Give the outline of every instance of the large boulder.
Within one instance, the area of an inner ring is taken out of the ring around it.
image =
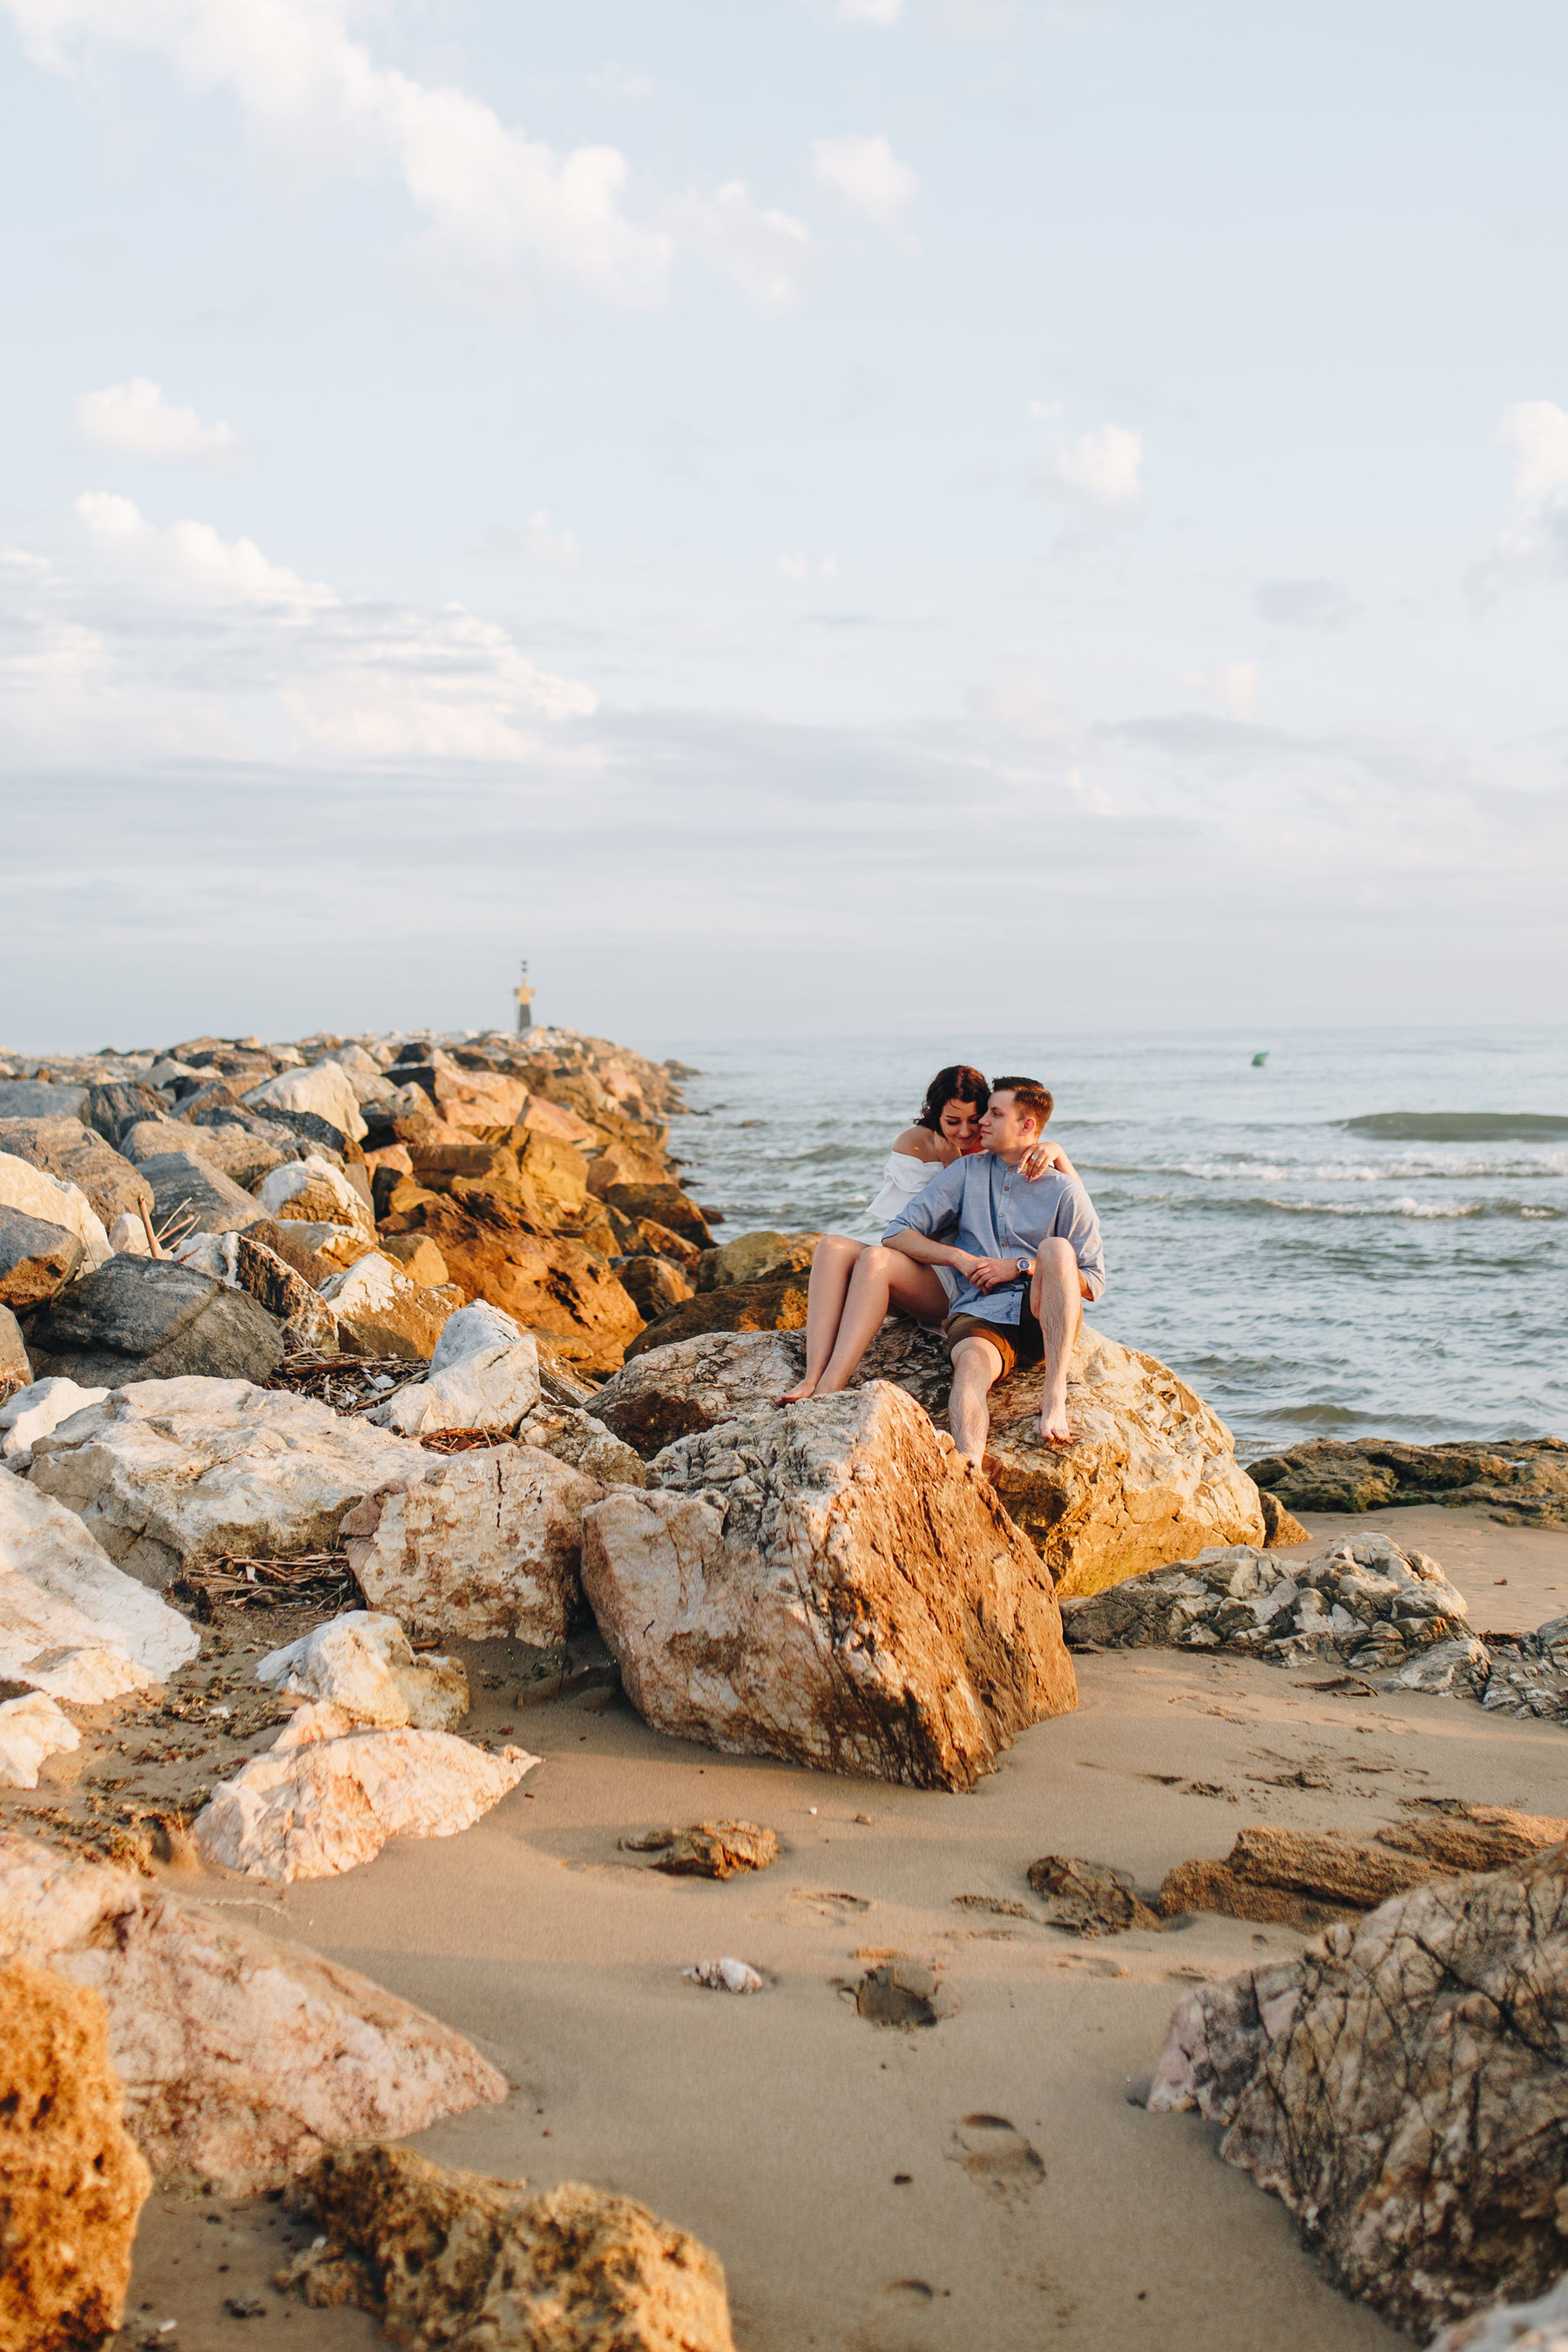
[[[603,1196],[607,1204],[627,1218],[651,1220],[676,1232],[701,1253],[715,1247],[713,1236],[700,1208],[672,1181],[651,1183],[608,1183]]]
[[[247,1192],[288,1157],[289,1148],[274,1129],[270,1139],[238,1125],[149,1118],[138,1121],[124,1132],[121,1147],[127,1160],[139,1167],[172,1153],[188,1153]]]
[[[106,1229],[121,1215],[153,1207],[153,1193],[147,1181],[99,1132],[74,1118],[28,1119],[0,1118],[0,1152],[16,1156],[80,1189]]]
[[[73,1284],[33,1320],[28,1350],[38,1376],[65,1375],[86,1386],[119,1387],[130,1383],[191,1376],[260,1381],[269,1378],[283,1359],[284,1345],[276,1322],[253,1297],[176,1263],[121,1255]]]
[[[313,2246],[297,2257],[285,2279],[315,2308],[358,2305],[380,2319],[384,2336],[405,2344],[493,2348],[498,2352],[733,2352],[724,2274],[717,2257],[691,2236],[624,2197],[572,2180],[536,2195],[525,2186],[440,2167],[405,2147],[344,2147],[323,2156],[301,2187],[301,2201],[322,2229]]]
[[[1542,1526],[1568,1524],[1568,1441],[1550,1437],[1534,1440],[1468,1442],[1423,1446],[1372,1437],[1349,1441],[1315,1441],[1251,1464],[1250,1475],[1290,1510],[1356,1515],[1409,1506],[1479,1506],[1495,1516]]]
[[[700,1255],[695,1284],[698,1292],[706,1292],[736,1285],[779,1279],[789,1275],[807,1274],[822,1235],[818,1231],[792,1234],[763,1229],[742,1234]]]
[[[344,1518],[342,1529],[351,1568],[373,1609],[392,1613],[414,1633],[479,1639],[513,1638],[542,1645],[562,1641],[581,1611],[580,1570],[584,1512],[605,1493],[599,1482],[552,1455],[525,1445],[501,1444],[434,1458],[409,1446],[419,1466],[382,1484]]]
[[[34,1442],[88,1404],[100,1402],[109,1392],[103,1386],[85,1389],[67,1378],[56,1377],[25,1384],[0,1404],[0,1457],[18,1472],[28,1466]]]
[[[107,2011],[109,2057],[124,2087],[126,2124],[157,2177],[171,2183],[210,2184],[220,2193],[244,2194],[283,2184],[336,2142],[416,2133],[444,2116],[505,2099],[506,2082],[458,2033],[361,1977],[291,1942],[275,1940],[225,1910],[157,1888],[109,1866],[76,1863],[26,1837],[0,1834],[0,1960],[24,1959],[100,1993]]]
[[[794,1273],[774,1279],[737,1282],[698,1293],[671,1307],[627,1346],[626,1360],[713,1331],[804,1331],[808,1306],[808,1274]]]
[[[657,1729],[738,1753],[768,1753],[818,1768],[924,1787],[969,1789],[1024,1727],[1076,1705],[1076,1685],[1049,1578],[981,1475],[940,1437],[912,1400],[885,1382],[751,1418],[677,1443],[655,1462],[656,1489],[620,1488],[584,1515],[584,1577],[586,1593],[635,1706]]]
[[[216,1233],[241,1229],[257,1220],[257,1202],[249,1192],[190,1147],[158,1153],[139,1162],[139,1171],[152,1189],[153,1223],[162,1237],[174,1229],[181,1237],[189,1233]]]
[[[1068,1374],[1068,1412],[1073,1442],[1061,1447],[1043,1444],[1038,1431],[1041,1378],[1038,1370],[1016,1376],[992,1391],[990,1436],[984,1465],[1012,1517],[1029,1536],[1055,1575],[1061,1596],[1092,1593],[1125,1577],[1194,1555],[1205,1547],[1266,1543],[1266,1531],[1257,1487],[1237,1463],[1230,1431],[1186,1384],[1152,1356],[1121,1346],[1086,1326],[1080,1328]]]
[[[22,2352],[71,2352],[119,2329],[123,2314],[138,2217],[152,2186],[148,2166],[123,2126],[121,2087],[109,2057],[104,2004],[93,1991],[65,1982],[47,1969],[16,1963],[0,1970],[0,2341]]]
[[[665,1258],[646,1255],[628,1257],[618,1268],[619,1279],[640,1313],[649,1324],[655,1324],[693,1296],[693,1286],[680,1265]]]
[[[258,1238],[258,1227],[194,1236],[174,1252],[179,1262],[251,1296],[280,1327],[284,1347],[289,1351],[314,1350],[335,1354],[339,1349],[339,1321],[331,1307],[286,1259]]]
[[[168,1108],[168,1097],[139,1081],[116,1081],[91,1085],[79,1117],[117,1150],[122,1149],[122,1138],[138,1121],[163,1118]]]
[[[75,1512],[111,1558],[131,1575],[157,1589],[193,1567],[229,1556],[282,1559],[336,1547],[344,1513],[380,1486],[423,1475],[432,1458],[406,1442],[306,1397],[234,1381],[189,1378],[132,1382],[35,1444],[29,1483]]]
[[[53,1754],[74,1751],[80,1744],[80,1733],[51,1696],[41,1691],[35,1690],[0,1701],[0,1787],[36,1788],[41,1765]]]
[[[247,1105],[290,1114],[306,1114],[323,1119],[344,1136],[358,1140],[367,1132],[352,1080],[340,1065],[329,1059],[310,1069],[284,1071],[253,1087],[243,1097]]]
[[[432,1354],[428,1379],[402,1387],[384,1404],[372,1409],[370,1419],[409,1436],[424,1436],[446,1430],[472,1429],[509,1436],[540,1402],[538,1344],[493,1307],[481,1303],[458,1309],[447,1318]]]
[[[63,1227],[0,1205],[0,1302],[16,1313],[27,1313],[47,1303],[76,1276],[85,1261],[84,1246],[77,1235]]]
[[[700,1335],[637,1355],[599,1389],[593,1402],[596,1418],[647,1461],[674,1442],[772,1406],[802,1377],[804,1342],[771,1333]]]
[[[431,1196],[394,1220],[396,1231],[423,1233],[438,1246],[452,1279],[472,1299],[483,1299],[504,1310],[522,1329],[547,1334],[590,1370],[611,1370],[621,1365],[627,1342],[644,1327],[636,1306],[605,1261],[576,1242],[537,1233],[521,1209],[485,1193],[471,1193],[461,1199]]]
[[[81,1242],[89,1267],[101,1267],[111,1255],[105,1225],[79,1187],[32,1164],[29,1160],[0,1149],[0,1208],[10,1209],[70,1232]]]
[[[64,1084],[40,1079],[0,1079],[0,1118],[19,1118],[33,1119],[59,1118],[80,1118],[90,1091],[86,1085]]]
[[[251,1758],[230,1780],[217,1782],[192,1828],[196,1846],[206,1862],[278,1884],[335,1875],[371,1860],[392,1836],[443,1837],[460,1833],[497,1803],[540,1759],[512,1745],[494,1755],[447,1732],[413,1728],[360,1728],[334,1705],[310,1703],[298,1709],[270,1749]]]
[[[347,1612],[264,1656],[254,1670],[257,1682],[275,1687],[285,1699],[329,1704],[359,1727],[452,1731],[469,1708],[467,1674],[458,1661],[428,1653],[416,1655],[402,1626],[393,1617],[358,1610]]]
[[[302,1160],[279,1164],[256,1185],[255,1199],[268,1217],[298,1222],[331,1222],[360,1227],[374,1234],[374,1219],[367,1202],[344,1172],[318,1153],[310,1153]]]
[[[200,1643],[195,1627],[139,1580],[116,1566],[79,1516],[27,1477],[7,1475],[0,1479],[0,1622],[5,1622],[5,1594],[23,1583],[77,1612],[92,1630],[88,1646],[120,1650],[152,1680],[163,1681],[197,1654]]]
[[[1282,2199],[1332,2281],[1420,2339],[1497,2299],[1541,2295],[1563,2272],[1562,2152],[1568,2126],[1568,1846],[1561,1845],[1489,1875],[1436,1878],[1381,1905],[1361,1926],[1336,1925],[1300,1959],[1222,1984],[1200,1986],[1177,2007],[1150,2103],[1155,2108],[1196,2105],[1228,2127],[1220,2153]]]
[[[428,1361],[453,1309],[453,1301],[412,1281],[399,1263],[374,1250],[324,1283],[321,1295],[336,1318],[342,1351],[368,1358]]]

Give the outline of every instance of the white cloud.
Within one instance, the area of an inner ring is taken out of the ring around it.
[[[1184,685],[1218,702],[1237,721],[1249,721],[1256,710],[1259,680],[1257,664],[1245,660],[1220,665],[1209,671],[1194,668],[1179,669],[1176,675]]]
[[[919,182],[913,170],[898,160],[887,138],[879,134],[843,136],[813,141],[811,172],[815,180],[889,237],[902,238],[918,193]]]
[[[1076,767],[1068,771],[1067,781],[1069,790],[1090,814],[1110,816],[1121,814],[1121,805],[1099,784],[1086,784],[1079,771]]]
[[[428,225],[410,248],[415,272],[432,294],[500,311],[514,307],[531,278],[558,281],[620,308],[653,307],[665,300],[679,242],[770,308],[793,299],[799,283],[798,259],[784,267],[785,247],[811,244],[808,231],[784,215],[752,208],[737,183],[709,197],[682,199],[638,220],[626,210],[629,163],[614,146],[582,146],[563,154],[506,127],[489,106],[453,87],[431,87],[378,61],[348,30],[354,0],[269,0],[268,6],[236,5],[236,0],[4,0],[35,62],[68,73],[97,45],[114,45],[162,54],[193,91],[228,89],[275,166],[299,180],[346,170],[366,178],[390,168]]]
[[[247,462],[251,453],[243,436],[224,421],[205,425],[193,408],[174,405],[151,379],[137,377],[79,398],[75,411],[77,425],[86,439],[96,446],[123,454],[193,463],[211,468],[226,469]]]
[[[1055,482],[1092,505],[1107,509],[1126,509],[1136,506],[1142,496],[1142,436],[1140,432],[1110,424],[1057,449],[1052,470]]]
[[[798,553],[780,555],[777,563],[778,572],[787,581],[799,586],[816,581],[829,583],[836,581],[841,576],[841,565],[837,554],[830,552],[815,562],[807,554]]]
[[[484,556],[521,561],[538,569],[560,571],[578,569],[582,561],[574,533],[552,530],[547,509],[541,509],[521,528],[492,526],[486,530],[472,551]]]
[[[315,749],[344,761],[445,759],[515,761],[536,744],[541,726],[591,714],[596,699],[581,683],[543,671],[524,656],[508,630],[454,604],[434,611],[348,598],[268,559],[250,539],[226,540],[205,522],[184,519],[160,530],[121,495],[96,491],[76,501],[89,561],[69,573],[15,550],[0,560],[5,654],[0,660],[0,731],[15,750],[65,758],[162,756],[279,759]]]
[[[886,27],[895,23],[902,13],[903,0],[840,0],[839,15],[851,21],[860,22]]]
[[[1528,401],[1511,405],[1500,421],[1499,438],[1515,452],[1514,518],[1498,539],[1489,557],[1471,568],[1466,584],[1474,601],[1485,604],[1502,589],[1531,577],[1568,572],[1568,411],[1550,401]]]

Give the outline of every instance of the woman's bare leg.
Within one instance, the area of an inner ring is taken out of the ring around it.
[[[805,1370],[802,1381],[780,1399],[783,1403],[803,1401],[813,1395],[834,1349],[852,1275],[868,1245],[840,1235],[829,1234],[819,1243],[814,1255],[808,1287]]]
[[[927,1323],[942,1320],[949,1311],[946,1295],[933,1270],[897,1251],[878,1245],[865,1248],[855,1267],[838,1324],[837,1339],[830,1358],[816,1383],[815,1393],[821,1395],[844,1390],[867,1349],[889,1310],[895,1307]]]

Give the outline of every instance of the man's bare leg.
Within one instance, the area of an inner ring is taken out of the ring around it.
[[[1071,1434],[1067,1410],[1067,1385],[1072,1349],[1081,1319],[1082,1307],[1078,1263],[1070,1244],[1061,1238],[1047,1240],[1039,1249],[1031,1285],[1030,1307],[1040,1325],[1044,1341],[1042,1401],[1039,1425],[1042,1440],[1058,1444],[1070,1442]]]
[[[879,1244],[865,1248],[853,1270],[830,1359],[815,1386],[817,1396],[844,1390],[888,1312],[897,1307],[927,1323],[942,1319],[947,1311],[946,1295],[930,1266]]]
[[[805,1371],[802,1381],[780,1399],[783,1403],[803,1401],[814,1394],[834,1349],[852,1276],[868,1245],[841,1235],[825,1235],[814,1254],[808,1288]]]
[[[989,1431],[988,1392],[1004,1370],[1004,1358],[999,1349],[973,1334],[959,1341],[952,1353],[953,1374],[949,1403],[949,1423],[956,1448],[978,1466],[982,1466]]]

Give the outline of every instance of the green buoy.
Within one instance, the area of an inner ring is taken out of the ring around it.
[[[1266,1066],[1268,1057],[1268,1051],[1262,1051],[1253,1055],[1251,1066],[1255,1068],[1260,1068]]]

